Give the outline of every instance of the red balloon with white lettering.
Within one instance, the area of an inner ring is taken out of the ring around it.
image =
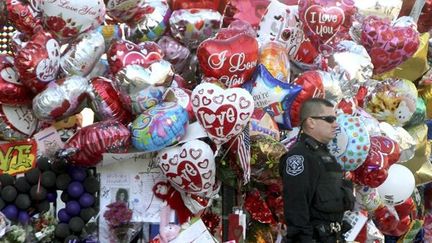
[[[157,43],[153,42],[145,42],[138,45],[132,42],[125,40],[117,40],[111,44],[110,48],[107,52],[108,61],[110,69],[113,75],[115,75],[122,69],[126,66],[132,64],[136,64],[146,68],[150,66],[150,64],[163,59],[163,51]]]
[[[325,48],[329,46],[333,46],[343,39],[350,39],[348,32],[353,22],[353,15],[357,12],[357,8],[354,5],[354,1],[350,0],[305,0],[303,1],[299,1],[299,15],[303,25],[304,31],[306,35],[320,51],[326,50]]]
[[[228,141],[240,133],[248,123],[253,113],[254,107],[254,100],[250,93],[244,89],[240,88],[223,89],[216,85],[211,83],[202,83],[193,90],[191,97],[193,110],[199,122],[206,131],[211,139],[217,144],[222,144]]]
[[[15,57],[14,63],[23,84],[30,88],[33,92],[38,93],[45,89],[49,82],[55,80],[59,71],[60,63],[60,45],[49,32],[40,31],[31,37],[31,38],[17,53]]]
[[[258,43],[255,38],[246,33],[240,33],[240,34],[224,39],[207,39],[200,44],[197,50],[197,55],[200,67],[206,77],[213,77],[218,79],[228,87],[238,87],[250,79],[256,67],[258,60]]]
[[[41,27],[41,18],[40,13],[36,11],[36,10],[31,4],[26,1],[22,0],[6,0],[7,12],[7,18],[13,25],[17,30],[28,35],[32,35],[38,31]]]
[[[41,1],[39,6],[42,13],[42,21],[45,28],[57,36],[57,38],[61,40],[68,40],[77,36],[82,33],[96,28],[103,23],[105,16],[105,4],[100,0],[71,0],[67,1],[57,0],[49,0],[45,1]]]

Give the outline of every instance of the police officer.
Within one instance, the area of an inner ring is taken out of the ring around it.
[[[297,143],[280,159],[280,172],[283,182],[284,211],[287,228],[286,242],[299,242],[303,243],[318,242],[332,243],[343,242],[344,229],[342,222],[344,212],[353,208],[355,199],[352,193],[352,184],[343,178],[343,173],[341,167],[327,149],[327,144],[334,138],[337,127],[336,118],[333,104],[325,99],[314,98],[304,102],[300,110],[301,129]]]

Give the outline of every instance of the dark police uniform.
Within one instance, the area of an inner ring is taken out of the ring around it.
[[[353,208],[355,199],[352,193],[352,184],[343,178],[343,172],[336,160],[328,151],[326,145],[303,133],[300,137],[299,141],[291,148],[289,152],[282,156],[280,160],[280,173],[283,179],[283,190],[285,219],[287,224],[287,231],[286,242],[327,242],[331,243],[338,242],[343,242],[342,232],[347,230],[342,229],[342,220],[344,212]]]

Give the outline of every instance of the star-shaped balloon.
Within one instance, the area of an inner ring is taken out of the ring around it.
[[[255,104],[255,108],[261,108],[272,116],[282,129],[291,129],[290,111],[293,102],[302,89],[302,87],[298,85],[281,82],[281,81],[273,77],[263,64],[259,64],[251,80],[242,86],[252,94]]]

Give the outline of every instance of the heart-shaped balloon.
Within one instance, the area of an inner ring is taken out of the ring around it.
[[[100,0],[70,0],[68,1],[54,0],[48,1],[41,1],[39,6],[42,13],[42,20],[45,28],[52,32],[61,40],[65,40],[77,37],[81,33],[97,28],[104,21],[105,11],[105,4]]]
[[[119,40],[112,43],[107,53],[108,60],[110,68],[113,75],[116,75],[118,71],[119,71],[128,65],[133,64],[140,65],[144,67],[148,67],[152,63],[163,59],[163,51],[156,43],[152,42],[148,42],[147,44],[143,44],[139,46],[132,42],[125,40]]]
[[[200,44],[197,50],[197,55],[200,67],[205,76],[217,78],[228,87],[238,87],[250,79],[256,67],[258,60],[258,44],[255,38],[245,33],[242,33],[227,39],[207,39]]]
[[[69,45],[69,49],[62,55],[60,63],[62,69],[68,76],[77,75],[84,76],[88,75],[99,60],[102,55],[105,51],[105,41],[103,35],[96,31],[91,32],[82,34],[77,40],[73,42]]]
[[[0,138],[3,140],[12,141],[25,139],[30,137],[35,132],[38,122],[32,111],[31,106],[27,105],[10,105],[0,104]]]
[[[240,20],[236,20],[232,22],[231,22],[229,26],[227,28],[223,28],[219,30],[215,37],[217,39],[227,39],[235,36],[239,34],[244,33],[254,37],[257,35],[256,32],[251,25],[247,22]]]
[[[102,120],[114,119],[121,122],[122,124],[126,124],[131,121],[132,118],[130,112],[123,108],[121,101],[117,92],[114,88],[111,80],[107,79],[103,77],[96,77],[91,80],[89,88],[91,89],[89,93],[90,95],[91,102],[90,104],[93,110],[99,119]]]
[[[178,42],[173,38],[169,36],[163,36],[158,42],[165,55],[164,59],[170,62],[173,66],[176,72],[181,72],[187,63],[189,55],[190,55],[190,51],[189,49]]]
[[[60,48],[59,44],[50,33],[43,31],[39,31],[31,37],[31,39],[26,43],[24,47],[19,50],[15,57],[15,66],[19,73],[21,81],[34,92],[38,93],[44,89],[48,83],[56,79],[59,70],[60,54]]]
[[[7,12],[7,17],[17,30],[28,35],[32,35],[36,32],[41,29],[41,18],[40,13],[36,11],[36,10],[31,4],[26,1],[16,0],[6,0]]]
[[[388,159],[386,154],[377,151],[375,147],[371,147],[371,148],[367,157],[363,164],[353,171],[354,179],[355,182],[360,184],[369,186],[375,188],[381,185],[386,179],[388,175]]]
[[[126,152],[130,144],[130,130],[118,121],[109,120],[107,121],[98,122],[82,128],[69,139],[65,145],[63,150],[60,154],[61,157],[68,157],[71,163],[81,166],[96,166],[102,159],[102,153],[119,153]]]
[[[400,148],[398,143],[388,137],[384,136],[373,136],[369,139],[371,140],[371,145],[372,147],[376,147],[377,150],[385,154],[387,154],[389,167],[390,166],[398,161],[401,154],[400,153]]]
[[[46,89],[37,95],[33,100],[33,112],[38,119],[47,121],[60,120],[78,112],[83,108],[82,105],[87,97],[88,83],[88,79],[78,76],[72,76],[64,79],[60,79],[54,82]]]
[[[171,64],[167,61],[163,60],[151,64],[146,68],[139,65],[129,65],[119,71],[115,77],[115,86],[119,90],[119,94],[125,108],[131,110],[133,114],[138,114],[159,103],[162,99],[166,88],[170,85],[174,75]]]
[[[356,13],[357,9],[354,5],[354,1],[336,0],[306,0],[299,2],[299,14],[300,18],[303,23],[303,26],[306,36],[312,40],[317,48],[323,45],[328,45],[332,46],[343,39],[349,39],[348,32],[352,24],[352,16]]]
[[[249,121],[254,109],[254,102],[252,97],[246,90],[239,88],[223,89],[214,84],[208,83],[202,83],[194,89],[191,95],[193,110],[198,120],[203,127],[216,144],[222,144],[228,141],[241,132]]]
[[[107,15],[117,22],[122,22],[126,23],[132,20],[132,19],[140,21],[144,16],[145,11],[146,13],[145,4],[146,1],[142,0],[104,0],[106,7],[106,11]]]
[[[193,194],[200,194],[211,190],[215,182],[216,169],[213,151],[209,145],[202,141],[198,140],[193,140],[188,142],[187,142],[181,146],[172,147],[161,150],[157,155],[156,159],[160,168],[173,186],[177,190]]]
[[[419,34],[415,28],[415,26],[406,26],[402,27],[396,26],[386,19],[381,19],[375,16],[370,16],[365,19],[363,23],[361,37],[361,42],[368,52],[372,60],[374,67],[374,74],[379,74],[390,70],[398,66],[413,55],[417,50],[419,46]]]
[[[7,55],[0,54],[0,103],[5,104],[16,105],[27,104],[31,104],[33,96],[32,92],[20,82],[19,77],[15,70],[13,63],[14,62],[13,58]]]
[[[156,151],[164,148],[177,142],[185,135],[188,122],[188,116],[186,110],[178,104],[171,102],[163,102],[145,111],[137,117],[131,125],[132,137],[132,143],[135,148],[142,151]]]
[[[219,30],[222,17],[218,11],[210,9],[181,9],[173,12],[169,20],[171,33],[173,37],[174,37],[182,43],[190,48],[195,49],[200,43],[206,39],[212,37]]]

